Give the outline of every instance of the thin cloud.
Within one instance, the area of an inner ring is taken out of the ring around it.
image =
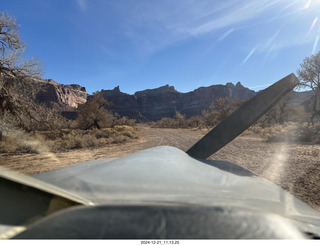
[[[267,52],[267,56],[269,56],[276,48],[276,40],[280,32],[281,31],[277,31],[268,41],[265,46],[266,46],[266,50],[268,50]]]
[[[223,11],[220,16],[214,17],[210,20],[200,24],[187,31],[192,35],[202,35],[219,29],[224,28],[230,27],[234,25],[239,24],[257,17],[275,8],[279,8],[280,4],[276,1],[250,1],[240,5],[234,5],[236,6],[227,10],[229,11]]]
[[[234,30],[234,28],[232,28],[230,29],[221,36],[218,40],[219,43],[221,41],[230,35]]]
[[[295,3],[288,1],[262,0],[258,1],[252,0],[240,4],[236,2],[231,1],[217,9],[213,9],[210,13],[207,9],[210,9],[210,5],[204,6],[206,7],[206,13],[202,16],[194,18],[187,16],[183,16],[183,19],[192,20],[187,23],[176,21],[176,24],[170,29],[173,33],[171,41],[173,42],[187,39],[191,37],[195,37],[197,38],[207,34],[215,32],[222,29],[228,29],[222,36],[217,39],[217,41],[221,41],[233,33],[236,27],[244,28],[249,21],[253,23],[255,19],[260,18],[262,15],[278,12],[284,9],[292,8]],[[271,47],[276,47],[275,43],[268,46]],[[286,15],[282,11],[281,15]],[[175,36],[176,34],[180,36]]]
[[[256,46],[255,49],[254,47],[243,61],[242,64],[245,64],[250,58],[254,53],[256,50]]]
[[[318,40],[317,36],[319,36],[320,32],[320,25],[317,33],[311,33],[310,31],[305,35],[295,35],[290,38],[291,39],[285,38],[286,34],[281,32],[287,28],[284,24],[273,36],[271,36],[266,43],[261,43],[256,51],[260,53],[265,53],[268,57],[272,52],[276,52],[283,49],[288,48],[309,44],[313,44],[313,53],[314,51],[315,50],[317,46]]]
[[[253,86],[249,87],[249,89],[264,88],[265,88],[273,84],[265,84],[261,85]]]
[[[286,0],[282,1],[270,0],[251,0],[241,3],[232,0],[219,2],[218,6],[210,1],[204,1],[186,0],[185,5],[178,2],[165,1],[136,3],[129,6],[117,1],[112,3],[117,5],[115,9],[121,9],[122,11],[117,17],[127,41],[133,45],[139,54],[145,56],[149,56],[171,46],[176,45],[187,40],[192,39],[203,38],[203,36],[212,34],[218,42],[222,41],[229,36],[236,30],[250,27],[257,25],[273,16],[278,19],[284,16],[288,16],[292,11],[297,11],[297,1],[293,1]],[[296,45],[303,40],[287,40],[282,38],[277,42],[278,33],[263,47],[258,46],[256,51],[270,53],[275,50]],[[86,9],[85,0],[77,0],[79,5],[82,9]],[[222,35],[217,37],[216,32],[224,31]],[[244,60],[244,64],[251,57],[249,56]],[[312,42],[308,38],[302,42]],[[127,21],[123,22],[123,15]],[[260,18],[265,15],[269,18]]]

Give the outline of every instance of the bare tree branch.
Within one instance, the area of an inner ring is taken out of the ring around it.
[[[27,82],[27,77],[41,76],[42,72],[42,63],[34,58],[25,58],[24,54],[26,46],[21,39],[18,26],[14,17],[8,14],[0,12],[0,139],[1,141],[2,131],[6,125],[10,124],[28,131],[32,130],[39,126],[45,125],[39,116],[40,113],[38,108],[34,108],[33,104],[21,98],[18,93],[14,92],[14,88],[17,83],[23,83]]]
[[[320,116],[319,100],[320,102],[320,50],[317,54],[310,56],[312,57],[307,57],[304,59],[302,64],[300,64],[300,69],[297,70],[298,77],[301,81],[300,86],[303,87],[307,87],[311,88],[314,92],[313,113],[311,117],[312,122],[315,117]]]
[[[19,32],[19,27],[16,23],[15,18],[11,15],[0,12],[0,72],[7,75],[12,75],[17,77],[34,76],[40,76],[42,73],[42,65],[40,61],[34,58],[28,59],[23,57],[26,47],[24,43],[21,39]]]

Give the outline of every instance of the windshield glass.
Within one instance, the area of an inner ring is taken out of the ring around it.
[[[234,163],[278,185],[315,209],[320,211],[319,191],[320,187],[320,103],[320,43],[319,0],[279,1],[272,0],[220,1],[195,0],[181,1],[89,1],[85,0],[65,1],[22,1],[2,0],[0,10],[0,166],[9,170],[31,176],[91,160],[123,157],[148,148],[169,145],[186,152],[200,139],[263,90],[292,72],[300,81],[299,85],[263,115],[235,139],[213,154],[208,159]]]

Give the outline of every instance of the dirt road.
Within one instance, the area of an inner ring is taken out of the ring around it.
[[[111,144],[101,148],[91,148],[72,150],[67,152],[55,153],[54,154],[49,152],[40,154],[0,154],[0,166],[28,175],[32,175],[56,169],[73,164],[95,159],[106,158],[113,158],[122,157],[141,150],[161,145],[168,145],[180,148],[185,151],[204,135],[204,132],[179,129],[156,129],[148,127],[139,127],[139,138],[122,144]]]
[[[279,185],[310,205],[320,211],[320,145],[306,145],[290,143],[267,143],[260,137],[256,135],[243,134],[228,145],[213,155],[211,159],[230,161],[246,168],[262,176]],[[184,151],[188,149],[204,135],[206,131],[179,129],[158,129],[146,127],[139,127],[139,138],[119,145],[114,144],[101,148],[83,149],[60,153],[26,154],[18,155],[0,154],[0,165],[7,168],[29,175],[40,173],[77,163],[100,158],[110,158],[121,157],[145,149],[161,145],[168,145],[177,147]]]

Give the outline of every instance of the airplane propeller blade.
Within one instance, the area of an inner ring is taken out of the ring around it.
[[[247,129],[273,107],[277,103],[290,92],[294,89],[295,86],[299,84],[298,78],[292,73],[259,93],[226,118],[219,124],[209,132],[186,152],[189,156],[196,158],[205,159],[209,157],[234,139]]]

